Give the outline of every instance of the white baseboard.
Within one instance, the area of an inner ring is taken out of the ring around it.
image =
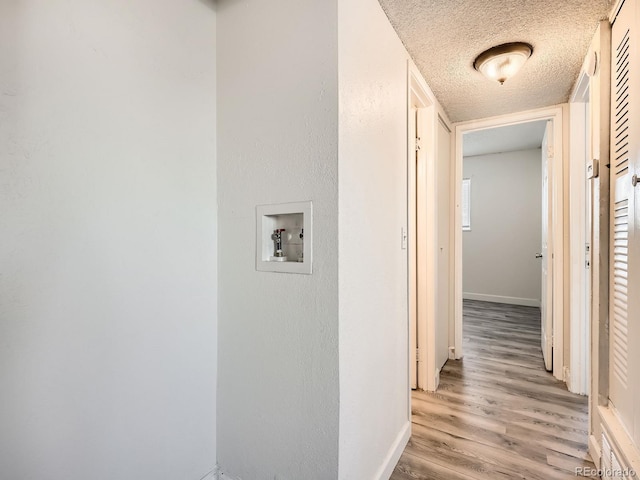
[[[564,366],[563,371],[563,380],[567,386],[568,390],[573,393],[577,393],[572,388],[572,379],[570,371],[570,369],[568,366]]]
[[[499,303],[517,305],[536,307],[540,308],[540,300],[534,299],[514,297],[485,294],[463,292],[463,299],[475,300],[482,301]]]
[[[222,470],[218,470],[217,475],[215,478],[217,480],[241,480],[237,477],[235,477],[223,472]]]
[[[216,464],[214,468],[201,477],[200,478],[199,480],[218,480],[219,478],[219,466]]]
[[[601,451],[599,441],[600,440],[593,435],[589,435],[588,448],[589,454],[597,469],[601,469]]]
[[[240,480],[239,478],[226,474],[222,472],[219,472],[217,479],[218,480]]]
[[[376,480],[389,480],[400,458],[411,435],[411,424],[408,420],[399,433],[386,456],[382,465],[373,477]]]
[[[603,433],[607,436],[612,448],[616,451],[616,455],[623,468],[627,468],[636,473],[635,478],[640,470],[640,448],[629,435],[625,427],[620,420],[617,414],[611,406],[607,407],[599,406],[598,411],[601,422]]]
[[[411,435],[411,423],[407,421],[394,441],[381,466],[373,477],[376,480],[389,480],[408,442]],[[229,475],[218,469],[213,472],[216,476],[210,477],[209,474],[201,480],[217,479],[215,480],[241,480],[236,477]]]

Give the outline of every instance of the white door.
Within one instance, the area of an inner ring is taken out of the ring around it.
[[[541,250],[540,254],[542,275],[541,296],[541,344],[545,367],[549,371],[553,369],[552,354],[553,311],[552,306],[553,286],[551,248],[550,208],[552,204],[551,197],[551,190],[549,182],[549,169],[551,164],[553,152],[553,122],[548,120],[542,146],[542,227]]]
[[[640,319],[638,308],[639,267],[637,261],[640,250],[638,234],[638,198],[635,187],[639,184],[632,179],[639,172],[638,157],[640,153],[640,142],[637,135],[640,124],[640,90],[638,86],[639,76],[637,27],[639,18],[637,3],[626,1],[613,26],[612,35],[611,130],[611,154],[610,158],[611,186],[611,244],[610,263],[611,267],[610,292],[610,352],[609,399],[630,436],[640,443],[640,404],[638,397],[640,390],[640,355],[638,345],[640,338]]]
[[[415,152],[410,161],[408,186],[409,188],[409,207],[408,211],[409,219],[409,307],[410,329],[410,347],[409,351],[410,359],[410,381],[411,389],[416,389],[418,386],[417,376],[418,376],[417,319],[418,311],[417,256],[417,177],[417,165],[419,150],[418,123],[418,109],[414,107],[411,108],[409,127],[409,146],[410,150]]]
[[[437,259],[436,311],[434,338],[435,370],[439,372],[448,359],[449,351],[449,322],[451,314],[450,307],[451,303],[450,294],[451,279],[450,274],[451,267],[450,256],[450,226],[451,216],[450,212],[451,200],[451,172],[450,159],[451,133],[447,125],[440,118],[437,125],[437,134],[436,138],[437,146],[436,174],[438,179],[437,190],[438,211],[436,215],[437,221],[437,236],[438,240]]]
[[[590,168],[591,164],[590,159],[594,158],[590,148],[591,138],[590,105],[588,101],[585,104],[585,174],[585,193],[584,197],[585,203],[585,227],[584,231],[585,245],[585,259],[584,264],[585,268],[583,290],[583,307],[584,317],[583,322],[585,335],[583,338],[584,364],[581,369],[584,373],[584,379],[583,388],[585,393],[589,391],[590,365],[590,356],[591,334],[590,336],[592,293],[593,287],[592,282],[591,267],[593,259],[592,245],[593,229],[592,208],[593,196],[592,189],[594,184]]]

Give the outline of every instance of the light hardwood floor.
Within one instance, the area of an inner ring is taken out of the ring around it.
[[[464,301],[464,359],[457,361],[448,360],[441,373],[440,387],[436,393],[414,391],[412,397],[412,436],[390,480],[435,479],[439,480],[530,479],[543,480],[576,479],[576,467],[595,468],[587,453],[587,398],[570,393],[564,385],[544,369],[540,345],[540,311],[536,308],[475,301]]]

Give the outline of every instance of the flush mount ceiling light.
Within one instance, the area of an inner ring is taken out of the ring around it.
[[[513,42],[493,47],[480,54],[474,61],[474,68],[480,72],[489,79],[498,81],[501,85],[508,79],[515,75],[520,69],[532,53],[532,46],[526,43],[518,42]]]

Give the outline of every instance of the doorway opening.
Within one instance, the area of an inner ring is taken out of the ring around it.
[[[462,192],[463,281],[464,319],[476,318],[466,310],[472,310],[490,315],[488,301],[503,314],[521,318],[522,322],[533,323],[532,330],[541,336],[537,344],[542,348],[544,363],[547,370],[552,370],[552,339],[553,267],[551,234],[553,230],[549,208],[552,203],[549,176],[553,152],[553,134],[551,120],[539,120],[473,131],[463,136],[463,169]],[[481,334],[487,329],[483,326],[477,333]]]
[[[586,397],[573,394],[544,369],[540,353],[541,341],[540,312],[538,306],[522,306],[474,300],[488,307],[478,313],[473,323],[469,322],[465,336],[478,335],[466,344],[468,356],[462,361],[450,360],[441,369],[438,391],[414,391],[410,394],[412,410],[412,437],[396,469],[399,478],[419,472],[434,478],[447,478],[455,472],[465,475],[488,471],[507,477],[553,475],[560,461],[569,472],[579,465],[595,466],[577,452],[587,449],[587,436],[580,437],[576,429],[587,423],[588,406]],[[532,154],[536,159],[531,162],[536,178],[533,182],[538,194],[536,206],[538,230],[527,257],[539,267],[540,295],[542,286],[540,259],[535,258],[541,243],[542,227],[543,141],[539,137]],[[547,181],[549,211],[558,208],[557,195],[553,190],[554,154],[552,137],[549,148],[544,149],[549,154]],[[464,223],[468,232],[477,229],[480,220],[474,203],[465,208],[456,202],[456,212],[465,214],[455,220]],[[466,193],[472,193],[481,183],[480,175],[468,176],[462,168],[455,177],[461,184],[465,177]],[[519,175],[510,183],[517,188],[510,198],[522,199],[524,177],[533,176],[531,172],[518,170]],[[555,123],[549,123],[550,117],[535,118],[544,131],[554,132]],[[520,459],[529,456],[533,444],[538,456],[523,466]],[[420,162],[420,155],[410,149],[410,164]],[[555,240],[556,228],[550,230],[551,241]],[[528,118],[512,125],[530,123]],[[553,282],[555,269],[551,269],[549,276]],[[518,212],[520,217],[531,215],[526,212]],[[573,450],[566,449],[567,442],[574,446]],[[436,257],[440,250],[440,244],[436,243]],[[556,304],[554,291],[550,304]],[[493,268],[485,276],[495,273]],[[462,349],[453,352],[462,355]],[[551,252],[557,256],[552,244]]]
[[[547,144],[540,152],[548,158],[539,165],[547,167],[547,185],[544,197],[548,210],[547,221],[540,224],[547,226],[547,251],[532,251],[531,255],[541,254],[541,258],[537,259],[541,264],[541,279],[540,294],[541,306],[548,307],[542,311],[541,325],[543,330],[541,346],[545,352],[546,365],[557,379],[563,380],[564,330],[564,253],[565,249],[564,226],[564,183],[562,107],[555,107],[457,124],[456,130],[455,184],[454,274],[454,348],[455,358],[462,358],[464,353],[463,338],[463,261],[463,209],[462,199],[464,172],[464,136],[470,134],[479,133],[500,127],[523,128],[518,126],[543,122],[545,126],[545,136]],[[540,172],[542,184],[545,176],[543,168]],[[542,231],[538,241],[542,247]],[[543,289],[549,298],[543,298]],[[546,289],[542,278],[547,280]],[[547,269],[546,275],[543,269],[544,265]],[[486,272],[492,276],[494,272]],[[542,198],[542,185],[540,189]]]

